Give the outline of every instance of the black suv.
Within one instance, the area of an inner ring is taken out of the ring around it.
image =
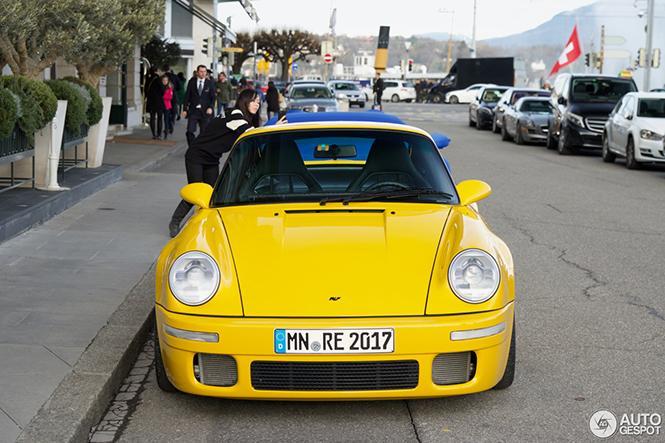
[[[557,149],[560,155],[568,155],[574,153],[578,153],[581,148],[602,150],[602,134],[609,115],[623,95],[629,92],[634,92],[638,90],[632,79],[598,75],[572,74],[561,74],[556,78],[550,99],[553,106],[553,113],[548,123],[547,147],[551,149]]]

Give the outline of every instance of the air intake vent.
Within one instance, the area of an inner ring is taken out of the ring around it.
[[[201,383],[205,385],[228,387],[235,385],[238,379],[236,362],[234,358],[228,355],[209,354],[197,353],[198,361],[198,378]]]
[[[432,366],[432,381],[437,385],[448,385],[461,384],[470,381],[475,374],[475,354],[471,352],[462,352],[460,353],[452,353],[440,354],[435,357]]]
[[[251,372],[252,386],[258,390],[301,391],[346,391],[414,389],[418,384],[419,366],[416,360],[398,361],[342,362],[296,362],[254,361],[251,365]]]

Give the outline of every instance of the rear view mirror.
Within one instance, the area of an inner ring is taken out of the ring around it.
[[[353,158],[357,156],[356,146],[352,145],[340,145],[334,144],[330,145],[326,144],[320,144],[315,147],[314,152],[314,158],[331,158],[335,159],[340,158]]]

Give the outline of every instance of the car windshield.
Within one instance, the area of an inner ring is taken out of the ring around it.
[[[358,90],[358,88],[355,84],[351,83],[338,83],[335,85],[335,89],[338,90]]]
[[[323,205],[333,201],[398,201],[457,204],[458,200],[454,184],[443,160],[432,140],[424,136],[404,131],[395,131],[339,128],[310,130],[280,131],[244,137],[233,149],[226,162],[213,195],[213,205],[217,206],[266,203],[319,202]]]
[[[512,97],[511,104],[515,104],[520,98],[525,97],[549,97],[551,93],[548,91],[515,91]]]
[[[496,89],[486,89],[483,93],[482,99],[480,100],[487,102],[498,102],[501,98],[503,96],[504,90]]]
[[[311,86],[309,87],[298,87],[293,90],[291,97],[294,98],[332,98],[330,91],[326,87],[320,86]]]
[[[584,102],[610,102],[615,103],[627,93],[637,91],[635,85],[632,81],[623,79],[608,79],[586,78],[579,78],[572,81],[572,87],[571,100],[575,102],[581,101]]]
[[[536,113],[549,114],[552,110],[552,106],[549,101],[533,100],[525,100],[521,105],[520,111],[527,113]]]
[[[638,117],[665,118],[665,99],[655,98],[643,98],[638,100]]]

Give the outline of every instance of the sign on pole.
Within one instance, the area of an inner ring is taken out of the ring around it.
[[[605,35],[604,40],[605,45],[614,46],[620,46],[626,43],[626,39],[624,37],[620,36],[606,36]]]
[[[605,49],[604,51],[604,55],[603,55],[605,59],[620,59],[629,58],[633,55],[632,54],[631,52],[626,50],[612,49]]]
[[[293,62],[291,66],[292,72],[294,72],[294,73],[298,71],[298,64],[297,62]]]
[[[332,63],[333,59],[332,55],[328,53],[323,56],[323,58],[324,62],[328,64]]]

